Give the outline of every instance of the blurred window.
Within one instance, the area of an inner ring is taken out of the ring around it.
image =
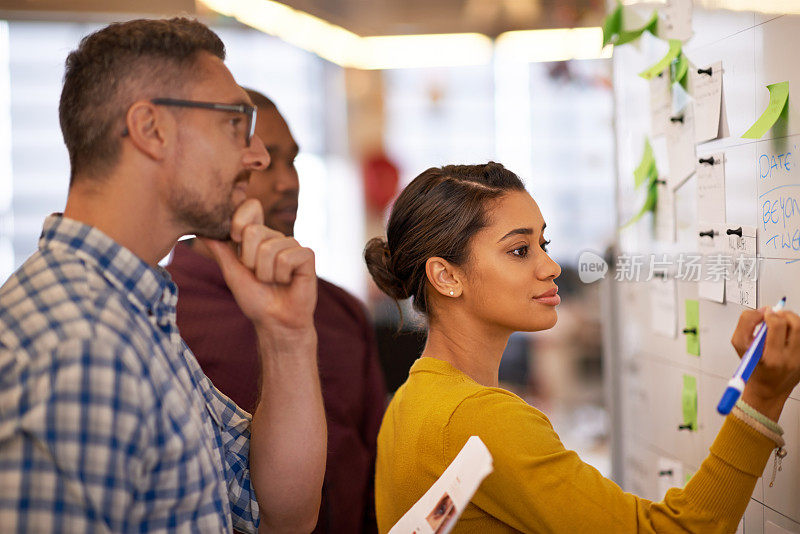
[[[386,98],[386,149],[401,167],[403,186],[428,167],[449,164],[470,164],[496,160],[520,175],[542,210],[548,225],[546,235],[554,241],[550,249],[555,259],[565,265],[575,265],[580,251],[590,248],[601,252],[612,239],[614,231],[614,142],[612,116],[613,104],[610,83],[610,62],[603,60],[545,64],[516,62],[513,58],[496,57],[494,66],[388,70],[384,75]]]

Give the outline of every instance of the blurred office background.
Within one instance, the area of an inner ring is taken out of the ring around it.
[[[0,279],[4,279],[34,251],[44,216],[64,208],[69,172],[67,154],[61,138],[57,112],[65,57],[85,35],[111,21],[186,13],[199,17],[220,34],[228,49],[227,64],[240,83],[264,92],[278,104],[302,149],[297,162],[302,188],[296,233],[300,241],[316,250],[319,274],[362,298],[375,319],[387,383],[393,391],[405,378],[424,341],[409,305],[399,334],[397,309],[371,285],[360,255],[367,238],[383,233],[388,201],[421,171],[442,164],[499,161],[520,175],[544,213],[552,256],[562,265],[560,323],[549,332],[513,335],[500,371],[504,385],[550,415],[563,440],[606,474],[610,471],[601,360],[599,287],[580,283],[574,271],[581,250],[603,251],[613,238],[615,224],[612,101],[609,54],[600,47],[604,3],[600,0],[295,0],[280,4],[266,0],[74,0],[0,0]],[[467,40],[370,40],[358,36],[435,35],[439,34],[470,35]],[[368,51],[357,58],[337,50],[335,44],[343,39]]]

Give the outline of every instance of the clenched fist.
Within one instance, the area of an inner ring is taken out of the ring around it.
[[[284,338],[289,340],[307,333],[308,329],[313,330],[313,317],[317,296],[317,283],[314,254],[311,249],[302,246],[294,239],[263,225],[263,210],[258,200],[248,199],[239,206],[232,218],[231,239],[238,247],[238,256],[231,244],[203,238],[203,242],[212,252],[222,271],[224,278],[242,311],[254,324],[259,334],[266,333],[274,339]]]

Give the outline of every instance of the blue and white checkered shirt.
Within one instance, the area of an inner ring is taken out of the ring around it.
[[[177,290],[165,270],[152,267],[96,229],[55,214],[45,221],[38,251],[0,288],[0,529],[4,532],[204,532],[256,531],[259,509],[249,477],[249,416],[213,386],[178,333],[176,322]]]

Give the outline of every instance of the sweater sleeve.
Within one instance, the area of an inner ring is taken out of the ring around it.
[[[672,488],[661,502],[655,503],[625,492],[616,484],[582,461],[574,451],[566,450],[546,416],[514,395],[499,389],[489,389],[468,397],[456,408],[444,430],[443,460],[449,464],[471,435],[479,435],[493,456],[494,470],[483,483],[471,502],[486,513],[523,532],[734,532],[759,478],[775,444],[734,417],[728,417],[701,467],[683,489]]]

